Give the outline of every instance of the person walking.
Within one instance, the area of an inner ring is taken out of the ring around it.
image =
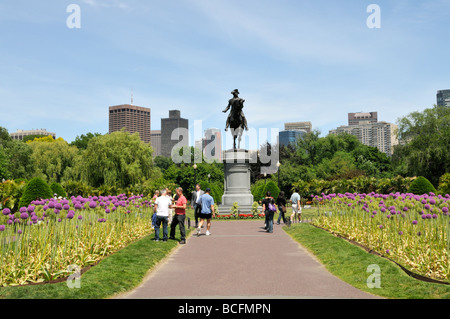
[[[270,192],[266,192],[266,196],[262,201],[262,209],[265,215],[266,223],[266,228],[265,228],[268,233],[273,233],[273,219],[275,211],[276,211],[275,202]]]
[[[175,209],[175,214],[172,221],[171,226],[170,235],[169,239],[175,240],[175,230],[177,225],[179,225],[180,231],[180,244],[185,244],[186,240],[185,225],[184,226],[186,215],[186,209],[187,199],[183,194],[183,190],[180,186],[176,190],[177,198],[176,203],[171,207]]]
[[[197,228],[197,236],[200,236],[201,232],[201,229],[205,220],[207,221],[207,225],[206,236],[207,236],[211,235],[210,231],[211,225],[211,221],[212,217],[215,217],[214,200],[212,196],[210,195],[211,189],[207,188],[204,193],[200,198],[199,203],[201,206],[201,211],[199,217],[200,221]]]
[[[296,218],[300,224],[302,222],[301,211],[301,205],[300,200],[299,189],[297,188],[295,188],[295,190],[293,194],[291,196],[290,200],[292,204],[292,209],[293,211],[290,217],[291,224],[292,223],[294,223]]]
[[[191,201],[191,206],[194,210],[195,226],[197,229],[198,225],[198,221],[201,210],[202,209],[201,204],[199,204],[200,197],[205,193],[202,189],[201,191],[201,187],[198,183],[197,185],[196,183],[195,190],[192,194]]]
[[[169,209],[171,205],[171,200],[166,194],[166,190],[162,190],[160,195],[155,201],[154,210],[156,213],[155,232],[155,236],[154,240],[159,242],[160,238],[160,229],[161,223],[163,226],[163,241],[167,243],[168,235],[168,223]]]
[[[280,224],[281,217],[283,219],[283,223],[286,224],[286,219],[285,215],[286,211],[286,206],[287,202],[286,200],[284,191],[281,191],[278,196],[276,204],[277,204],[279,211],[279,216],[277,220],[277,225],[281,225]]]

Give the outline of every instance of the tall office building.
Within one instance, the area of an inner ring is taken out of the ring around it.
[[[150,143],[151,117],[151,112],[150,108],[141,107],[129,104],[120,105],[114,106],[109,107],[109,133],[119,131],[124,128],[127,132],[134,133],[138,132],[142,141],[146,143]]]
[[[296,131],[301,130],[307,132],[305,133],[310,133],[312,130],[312,123],[310,122],[292,122],[290,123],[285,123],[285,131]]]
[[[377,123],[378,121],[378,113],[376,112],[360,112],[358,113],[348,113],[348,125],[356,125],[370,123]]]
[[[443,106],[450,107],[450,90],[439,90],[437,93],[437,105],[439,106]]]
[[[303,138],[307,133],[305,131],[301,130],[287,130],[279,132],[279,145],[282,146],[287,146],[290,144],[293,146],[295,146],[299,138]]]
[[[151,141],[150,143],[153,149],[153,157],[160,156],[161,154],[161,130],[152,130],[150,134]]]
[[[17,140],[22,140],[27,136],[37,135],[48,136],[52,136],[54,140],[55,138],[56,140],[56,133],[49,132],[45,129],[41,129],[23,130],[19,130],[19,128],[16,132],[12,133],[10,133],[11,138]]]
[[[345,126],[341,126],[336,129],[329,132],[331,134],[347,133],[356,136],[359,140],[362,143],[369,146],[376,147],[382,152],[383,152],[389,156],[393,155],[393,149],[395,145],[398,145],[398,139],[396,135],[396,131],[398,128],[398,126],[394,124],[385,122],[378,122],[374,123],[366,123],[356,124]]]
[[[180,110],[169,110],[169,118],[161,118],[161,156],[171,157],[172,148],[176,145],[179,147],[189,146],[189,140],[188,135],[184,137],[176,133],[172,141],[172,133],[178,128],[189,130],[189,126],[188,119],[181,118]]]

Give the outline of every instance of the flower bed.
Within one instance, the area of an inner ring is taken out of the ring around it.
[[[432,193],[420,196],[412,194],[356,194],[346,193],[317,196],[313,197],[315,201],[321,203],[323,214],[312,222],[313,224],[344,236],[389,257],[413,272],[435,279],[450,281],[450,216],[449,212],[450,196],[437,196]]]
[[[9,209],[4,209],[0,217],[0,286],[17,285],[48,281],[67,276],[69,272],[68,267],[73,264],[81,268],[94,264],[106,256],[126,246],[130,243],[145,236],[151,232],[151,217],[152,213],[151,204],[141,196],[132,196],[128,198],[124,195],[118,196],[105,196],[84,198],[80,197],[73,197],[69,200],[57,200],[53,199],[33,202],[27,208],[23,207],[13,215]]]

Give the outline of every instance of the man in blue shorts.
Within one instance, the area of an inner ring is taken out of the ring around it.
[[[201,208],[201,213],[199,215],[200,221],[197,230],[197,236],[200,236],[201,230],[202,227],[205,219],[207,220],[207,227],[206,234],[207,236],[211,235],[210,231],[211,225],[211,220],[214,215],[215,218],[214,204],[214,200],[210,193],[211,192],[210,188],[206,188],[205,193],[200,198],[199,204],[201,204],[202,210]]]

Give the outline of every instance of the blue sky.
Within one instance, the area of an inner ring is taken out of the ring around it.
[[[15,133],[16,129],[46,128],[70,142],[77,136],[89,132],[108,133],[108,106],[129,103],[132,87],[134,92],[134,104],[152,109],[152,129],[160,129],[160,118],[168,116],[168,109],[179,109],[192,127],[195,119],[203,121],[203,129],[211,127],[224,128],[226,116],[222,111],[231,97],[230,91],[237,88],[246,101],[244,111],[250,127],[283,129],[283,122],[308,121],[325,136],[332,129],[347,123],[347,112],[378,111],[379,119],[395,123],[399,117],[433,106],[436,102],[436,90],[450,89],[449,37],[450,31],[450,0],[341,1],[315,0],[302,1],[298,0],[168,0],[164,1],[124,0],[45,0],[41,1],[3,0],[0,4],[0,125]],[[81,9],[81,29],[69,29],[65,22],[70,14],[65,11],[70,4],[78,4]],[[381,8],[381,29],[369,29],[366,22],[370,14],[365,10],[372,2]]]

